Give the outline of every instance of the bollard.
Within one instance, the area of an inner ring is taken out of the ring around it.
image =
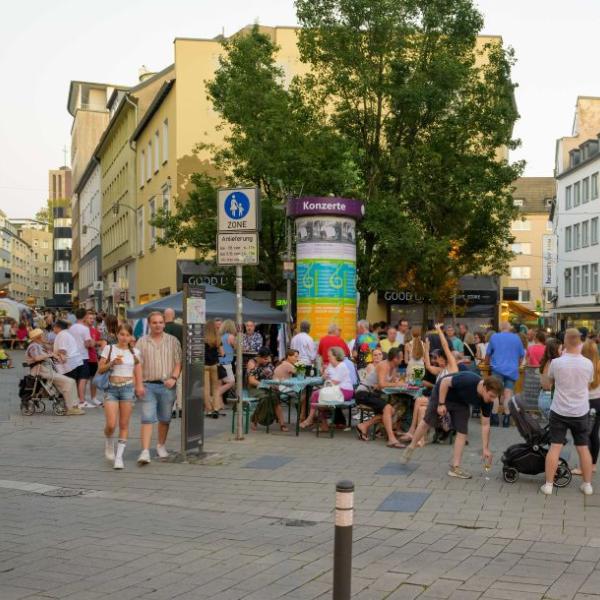
[[[352,548],[353,514],[354,483],[350,481],[341,481],[336,484],[335,523],[334,552],[333,583],[333,600],[350,600],[351,590]]]

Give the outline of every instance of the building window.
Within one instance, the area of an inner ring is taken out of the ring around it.
[[[582,279],[581,290],[583,296],[587,296],[589,293],[589,265],[585,265],[581,267],[581,275]]]
[[[582,203],[586,203],[589,202],[589,190],[590,192],[589,185],[589,178],[587,177],[582,180]]]
[[[70,261],[66,260],[57,260],[54,264],[54,268],[55,272],[70,272],[71,268]]]
[[[154,219],[156,215],[156,203],[155,198],[149,199],[149,204],[150,222]],[[154,246],[156,242],[156,227],[152,224],[150,224],[150,247]]]
[[[43,270],[43,274],[44,276],[48,276],[48,268],[44,268]]]
[[[158,172],[160,164],[159,159],[159,132],[157,131],[155,132],[154,141],[154,173]]]
[[[525,303],[527,303],[531,301],[531,294],[530,290],[519,290],[519,301]]]
[[[168,158],[169,150],[169,128],[168,119],[164,119],[163,126],[162,128],[163,132],[162,159],[163,163],[167,162]]]
[[[574,267],[573,270],[573,294],[574,296],[578,296],[580,295],[581,287],[581,282],[580,267]]]
[[[576,250],[580,248],[581,246],[581,239],[580,224],[575,224],[573,227],[573,249]]]
[[[139,186],[143,188],[145,181],[145,151],[143,150],[141,151],[140,160],[140,167]]]
[[[599,267],[598,263],[593,263],[591,266],[591,282],[590,280],[591,294],[595,294],[599,292]]]
[[[573,206],[575,207],[579,206],[581,202],[580,189],[580,182],[576,182],[573,186]]]
[[[144,249],[144,206],[137,208],[137,250],[138,254],[143,253]]]
[[[599,230],[598,232],[599,221],[598,217],[595,217],[591,219],[590,234],[591,242],[592,246],[598,244],[599,240]]]
[[[162,188],[162,210],[165,215],[169,214],[170,202],[170,184],[165,184]]]
[[[518,220],[513,222],[512,227],[513,231],[527,231],[531,230],[531,222],[527,220]]]
[[[522,267],[511,267],[511,279],[530,279],[531,273],[531,267],[527,266]]]
[[[67,282],[56,282],[54,285],[54,293],[57,295],[63,295],[70,294],[70,284]]]
[[[598,172],[595,173],[591,175],[591,199],[597,199],[598,197]]]
[[[565,209],[567,210],[571,208],[572,206],[572,188],[571,186],[567,186],[565,190]]]
[[[565,252],[568,252],[572,250],[572,228],[573,227],[569,226],[565,228]]]
[[[45,290],[43,291],[49,291],[49,287],[48,283],[44,283],[43,289]]]
[[[519,207],[523,207],[524,203],[524,200],[521,198],[514,198],[513,201],[514,206]]]
[[[148,181],[151,179],[152,175],[152,142],[148,143],[147,151],[147,155],[146,157],[147,161],[146,172],[146,180]]]
[[[49,247],[48,241],[43,241],[42,244],[42,248],[44,249],[48,249]]]
[[[526,255],[530,255],[531,253],[531,243],[515,243],[511,245],[511,249],[513,253],[517,254]]]
[[[55,238],[54,241],[54,249],[57,250],[67,250],[71,249],[72,242],[71,238]]]
[[[581,225],[581,248],[587,248],[590,244],[590,221],[584,221]]]

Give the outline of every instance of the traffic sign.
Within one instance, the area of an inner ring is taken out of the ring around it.
[[[217,233],[217,264],[227,266],[259,265],[258,254],[259,244],[257,232],[241,232],[237,233]]]
[[[250,232],[259,230],[258,207],[259,196],[257,188],[236,188],[234,189],[221,189],[218,193],[218,231],[221,233],[229,233],[237,231],[243,232],[246,231]]]

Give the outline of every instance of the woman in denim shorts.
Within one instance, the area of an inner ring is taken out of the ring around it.
[[[133,347],[133,336],[132,327],[125,323],[119,325],[117,333],[118,344],[107,344],[103,349],[98,368],[98,373],[104,373],[110,371],[109,386],[105,393],[104,408],[106,422],[104,430],[105,438],[105,456],[108,461],[113,462],[113,469],[124,469],[123,457],[128,436],[129,423],[135,400],[136,391],[142,387],[142,376],[139,350]],[[114,446],[113,435],[117,425],[117,419],[119,427],[119,435],[116,452]]]

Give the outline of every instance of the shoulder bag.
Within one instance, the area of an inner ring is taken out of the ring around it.
[[[98,389],[105,391],[107,390],[110,384],[110,376],[111,370],[110,368],[103,373],[97,373],[94,377],[92,381],[93,385]],[[112,345],[110,345],[109,354],[107,360],[110,364],[110,359],[112,351]]]

